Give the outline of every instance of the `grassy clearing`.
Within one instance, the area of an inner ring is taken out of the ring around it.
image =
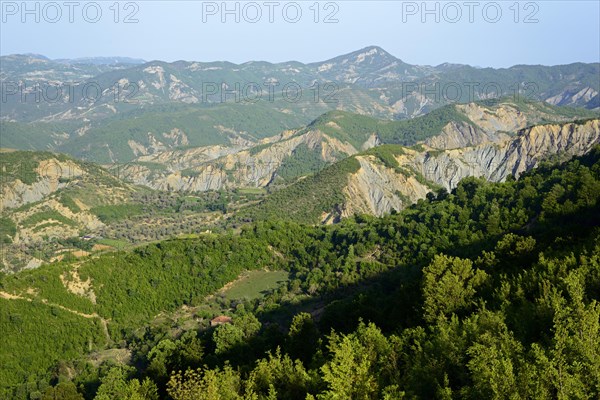
[[[285,271],[271,271],[259,270],[246,272],[234,282],[223,292],[226,298],[231,300],[236,299],[241,299],[245,298],[250,300],[262,297],[265,292],[276,288],[289,279],[289,274]]]
[[[267,193],[266,189],[262,188],[246,187],[248,188],[240,188],[238,189],[238,193],[244,195],[263,195]]]
[[[110,246],[117,250],[122,250],[131,247],[131,244],[126,241],[122,240],[106,238],[98,239],[97,243],[103,245]]]

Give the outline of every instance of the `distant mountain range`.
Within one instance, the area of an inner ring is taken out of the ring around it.
[[[147,62],[146,60],[127,57],[81,57],[83,58],[69,59],[54,59],[53,61],[66,64],[78,64],[101,65],[114,65],[125,64],[134,65],[143,64]]]
[[[20,149],[62,151],[84,159],[106,163],[131,161],[137,156],[188,147],[214,145],[237,146],[256,142],[285,130],[299,128],[331,110],[340,110],[382,119],[398,120],[416,117],[451,103],[467,103],[489,98],[512,97],[514,101],[527,100],[544,101],[553,105],[572,106],[600,111],[600,64],[574,64],[558,66],[516,66],[504,69],[480,68],[455,64],[442,64],[434,67],[407,64],[379,47],[373,46],[321,62],[308,64],[296,62],[277,63],[255,62],[236,64],[225,62],[146,62],[125,58],[92,58],[63,61],[36,55],[15,55],[0,57],[0,73],[3,103],[0,115],[3,133],[0,139],[0,146]]]
[[[486,98],[510,95],[545,101],[555,105],[571,105],[594,109],[600,107],[599,92],[600,64],[577,63],[559,66],[517,66],[503,69],[477,68],[466,65],[442,64],[436,67],[407,64],[379,47],[373,46],[317,63],[305,64],[298,62],[273,63],[255,61],[239,64],[224,62],[198,62],[178,61],[171,63],[156,61],[139,64],[142,60],[97,58],[73,60],[67,63],[33,55],[13,55],[0,57],[3,95],[6,99],[1,118],[5,120],[31,121],[69,121],[82,117],[92,120],[105,117],[136,106],[147,106],[159,104],[210,104],[235,101],[258,102],[263,106],[293,113],[322,113],[324,109],[340,109],[395,119],[416,116],[451,102],[468,102]],[[51,94],[20,96],[21,92],[32,93],[36,84],[65,88],[62,98],[50,102]],[[300,88],[304,89],[301,97],[294,94]],[[36,105],[34,110],[26,105]]]

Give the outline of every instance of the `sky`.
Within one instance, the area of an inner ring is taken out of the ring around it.
[[[483,67],[507,67],[517,64],[555,65],[576,62],[600,62],[600,1],[515,1],[369,1],[365,0],[317,1],[162,1],[69,1],[64,0],[28,2],[1,0],[0,5],[0,54],[31,53],[41,54],[53,59],[101,56],[126,56],[148,60],[227,61],[238,63],[254,60],[277,62],[294,60],[304,62],[321,61],[375,44],[409,64],[434,65],[446,62],[467,64]]]

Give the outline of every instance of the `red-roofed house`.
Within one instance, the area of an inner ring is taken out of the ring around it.
[[[222,315],[221,315],[212,319],[210,322],[211,327],[229,323],[232,323],[232,318],[228,316]]]

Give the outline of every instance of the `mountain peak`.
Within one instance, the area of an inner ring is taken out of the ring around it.
[[[371,60],[379,58],[381,59],[398,60],[394,56],[384,50],[380,47],[376,46],[370,46],[352,53],[356,58],[356,62],[362,62],[366,60]]]
[[[356,64],[378,64],[387,63],[402,62],[379,46],[372,45],[343,55],[341,55],[317,64],[349,64],[347,63]]]
[[[374,54],[387,55],[391,56],[392,55],[379,46],[373,45],[371,45],[356,51],[357,52],[371,52]]]
[[[422,69],[405,63],[378,46],[373,45],[322,62],[310,64],[309,65],[317,70],[320,75],[337,82],[365,85],[369,86],[386,84],[384,82],[415,79],[423,76],[424,72]]]

